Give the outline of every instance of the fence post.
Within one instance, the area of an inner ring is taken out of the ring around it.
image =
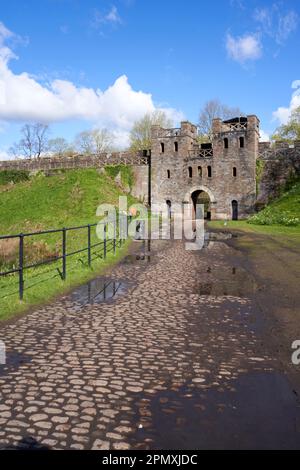
[[[107,224],[104,224],[104,259],[106,259],[107,255]]]
[[[131,224],[132,220],[132,215],[129,215],[127,222],[127,240],[129,237],[129,225]],[[129,219],[129,224],[128,222]]]
[[[66,246],[67,242],[66,237],[66,228],[63,228],[62,231],[63,236],[62,239],[62,252],[63,250],[62,257],[63,255],[62,262],[62,276],[63,280],[66,280]]]
[[[89,223],[88,228],[88,266],[91,267],[91,227]]]
[[[22,234],[20,234],[19,239],[19,299],[22,300],[23,300],[24,292],[24,279],[23,274],[24,254],[24,235]]]
[[[116,254],[116,245],[117,229],[117,224],[115,220],[114,225],[114,231],[113,246],[113,250],[115,256]]]

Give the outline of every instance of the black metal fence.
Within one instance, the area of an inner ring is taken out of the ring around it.
[[[60,261],[62,262],[60,274],[62,280],[66,280],[67,276],[67,259],[72,256],[82,253],[86,253],[88,266],[92,267],[92,250],[102,246],[104,261],[109,251],[113,251],[116,255],[117,246],[121,247],[127,238],[128,232],[128,220],[125,215],[125,220],[121,218],[122,224],[115,221],[109,221],[75,227],[71,227],[59,229],[27,233],[22,233],[14,235],[0,236],[0,240],[19,239],[18,248],[18,267],[4,272],[0,272],[0,277],[18,274],[19,297],[22,301],[24,297],[24,272],[28,270]],[[48,235],[50,234],[61,234],[62,250],[62,254],[30,264],[25,264],[25,253],[24,240],[31,237]],[[87,246],[77,250],[68,252],[67,233],[86,229]],[[92,243],[92,229],[100,225],[103,225],[103,240],[96,243]],[[113,236],[109,237],[108,227],[110,223],[113,227]]]

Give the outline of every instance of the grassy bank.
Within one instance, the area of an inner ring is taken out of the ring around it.
[[[272,235],[287,235],[294,236],[297,240],[300,236],[300,226],[292,227],[287,226],[275,225],[259,225],[249,224],[247,220],[242,220],[240,221],[228,221],[225,226],[224,221],[213,221],[208,223],[208,227],[212,229],[219,229],[231,231],[240,231]]]
[[[248,223],[256,225],[269,225],[292,226],[300,226],[300,182],[295,181],[287,186],[286,189],[279,198],[272,202],[264,209],[250,218]]]
[[[100,173],[93,169],[62,172],[50,177],[38,175],[17,183],[0,185],[0,234],[4,235],[53,229],[91,224],[99,221],[96,212],[98,205],[105,203],[118,205],[119,196],[123,195],[123,189],[116,184],[111,176],[111,168],[108,173]],[[67,281],[62,281],[60,273],[62,266],[61,260],[47,265],[25,271],[24,301],[20,302],[18,298],[18,274],[0,277],[0,319],[6,319],[31,307],[42,303],[101,273],[109,266],[115,263],[127,252],[128,241],[114,256],[111,243],[108,247],[107,260],[103,259],[103,247],[95,247],[92,251],[92,269],[88,268],[87,252],[79,253],[67,259]],[[24,260],[26,265],[62,255],[62,233],[56,233],[25,238],[24,247]],[[18,267],[18,240],[0,242],[0,272]],[[87,247],[87,229],[67,233],[67,252],[72,252]],[[131,181],[125,180],[132,177],[127,169],[123,172],[119,169],[122,174],[122,183],[130,185]],[[94,227],[91,236],[92,245],[99,242]],[[128,196],[129,205],[136,201],[132,197]]]
[[[13,185],[6,185],[0,186],[0,233],[4,234],[24,232],[80,225],[97,222],[96,210],[99,204],[105,203],[118,204],[118,197],[124,193],[107,173],[100,173],[94,169],[66,171],[50,177],[39,174],[26,181]],[[134,199],[128,195],[129,203],[133,203]],[[130,182],[130,175],[128,175],[128,187]]]

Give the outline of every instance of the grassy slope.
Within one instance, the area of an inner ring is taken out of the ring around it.
[[[50,177],[36,176],[29,181],[20,183],[0,189],[0,234],[15,233],[26,230],[60,228],[65,226],[80,225],[97,222],[96,211],[98,205],[102,203],[118,204],[118,199],[121,191],[108,176],[93,169],[70,171]],[[133,198],[129,198],[133,203]]]
[[[73,226],[83,225],[97,222],[96,210],[99,204],[103,203],[118,204],[118,199],[122,191],[109,176],[92,169],[70,171],[49,177],[37,176],[27,181],[10,186],[0,186],[0,234],[7,234]],[[126,250],[126,245],[115,258],[111,252],[105,264],[101,257],[103,253],[101,247],[93,248],[93,268],[92,272],[87,266],[86,253],[73,256],[67,259],[68,271],[68,278],[66,282],[62,282],[57,269],[61,269],[61,262],[26,271],[25,278],[25,293],[24,302],[19,302],[17,293],[18,287],[18,276],[14,275],[0,279],[0,319],[6,318],[29,307],[40,303],[51,298],[57,294],[96,275],[101,270],[117,260]],[[32,252],[32,243],[46,243],[48,253],[44,250],[43,256],[49,254],[61,254],[61,234],[54,234],[25,239],[25,259],[28,263],[33,260],[26,259]],[[87,241],[87,230],[69,232],[67,239],[68,252],[86,247]],[[95,231],[92,232],[92,243],[98,243]],[[129,195],[129,205],[135,200]],[[2,270],[6,270],[2,263]]]
[[[257,225],[272,225],[295,226],[300,225],[300,182],[295,183],[278,198],[257,214],[250,218],[249,223]]]
[[[227,222],[225,226],[223,221],[216,221],[208,223],[211,228],[226,229],[233,229],[265,234],[269,235],[288,236],[293,240],[299,242],[300,240],[300,225],[294,226],[287,226],[276,224],[261,225],[252,223],[250,224],[246,221],[237,221],[239,222],[231,221]],[[267,206],[267,208],[259,213],[259,216],[267,213],[279,215],[286,214],[287,217],[296,218],[300,218],[300,183],[296,183],[290,190],[286,192],[279,198]]]
[[[300,181],[287,191],[278,199],[268,206],[277,211],[289,213],[291,217],[296,217],[300,219]]]

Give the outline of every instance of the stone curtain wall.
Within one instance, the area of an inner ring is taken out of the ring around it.
[[[148,157],[142,152],[133,153],[129,152],[117,152],[115,153],[109,153],[96,156],[89,156],[77,155],[73,157],[51,157],[35,159],[20,159],[4,161],[0,161],[0,171],[7,170],[26,170],[31,172],[40,171],[46,171],[64,169],[98,168],[101,168],[107,165],[115,165],[119,164],[132,165],[148,165]]]
[[[130,152],[118,152],[116,153],[103,154],[99,156],[85,156],[79,155],[72,157],[64,157],[32,159],[23,159],[4,161],[0,161],[0,171],[9,170],[24,170],[33,173],[40,171],[44,172],[49,175],[56,170],[69,170],[76,169],[97,168],[101,169],[108,165],[131,165],[134,177],[134,183],[131,194],[142,202],[148,203],[148,175],[149,153],[147,155],[143,152],[132,153]]]
[[[290,147],[288,143],[280,142],[276,143],[274,147],[271,147],[270,143],[259,143],[259,153],[258,158],[262,161],[264,166],[262,176],[258,186],[257,209],[265,205],[271,200],[279,196],[282,189],[291,178],[292,177],[300,177],[300,141],[296,141],[293,147]]]

